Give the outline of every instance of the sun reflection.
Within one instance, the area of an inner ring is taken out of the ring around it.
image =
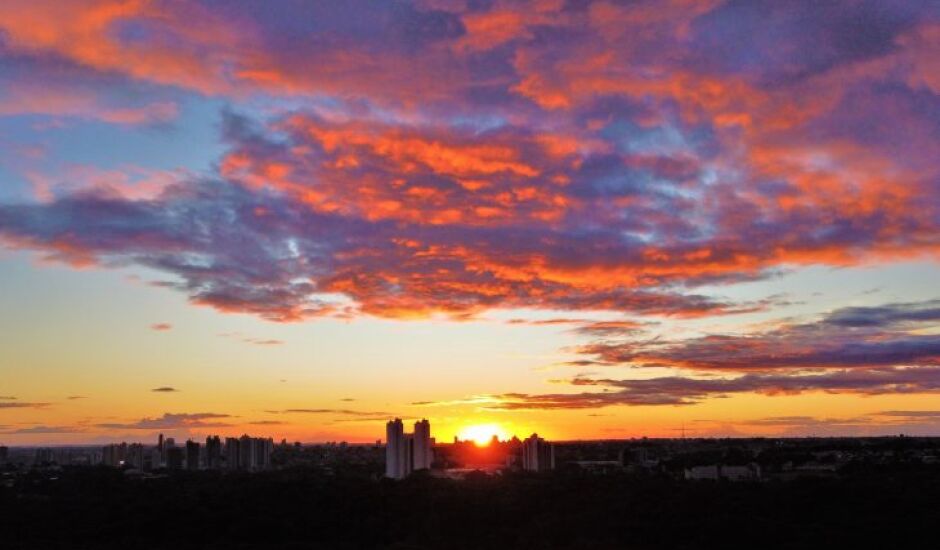
[[[489,444],[494,435],[501,440],[509,439],[510,435],[503,427],[498,424],[492,423],[480,424],[468,426],[463,428],[458,432],[457,437],[462,440],[471,440],[478,446],[485,446]]]

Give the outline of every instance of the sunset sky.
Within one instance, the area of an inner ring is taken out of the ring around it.
[[[537,433],[550,439],[755,435],[940,434],[940,3],[915,1],[790,2],[522,0],[309,1],[5,0],[0,4],[0,445],[154,441],[158,432],[180,438],[248,433],[308,442],[383,439],[385,420],[429,418],[436,439]]]

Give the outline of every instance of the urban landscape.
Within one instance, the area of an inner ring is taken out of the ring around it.
[[[274,548],[315,547],[343,548],[480,547],[561,548],[722,546],[728,548],[751,547],[758,538],[769,548],[808,547],[823,537],[862,547],[891,543],[920,549],[940,508],[940,438],[903,436],[856,438],[641,439],[549,442],[535,434],[524,439],[436,442],[428,419],[417,420],[409,434],[400,418],[387,422],[385,439],[371,444],[275,442],[270,438],[208,436],[204,442],[176,442],[160,434],[152,444],[124,443],[100,447],[0,448],[0,529],[23,547],[59,548],[182,547],[264,546]],[[874,498],[894,508],[871,510]],[[174,528],[151,535],[164,522]],[[787,527],[794,520],[803,526],[797,531]],[[886,530],[888,525],[903,526],[904,530]]]

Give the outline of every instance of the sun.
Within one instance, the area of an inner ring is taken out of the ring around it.
[[[489,444],[494,435],[501,440],[505,440],[509,438],[509,434],[503,427],[498,424],[492,423],[486,424],[478,424],[465,427],[461,429],[457,435],[460,440],[471,440],[478,446],[485,446]]]

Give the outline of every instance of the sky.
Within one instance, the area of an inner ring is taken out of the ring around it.
[[[389,418],[430,419],[437,440],[538,434],[556,440],[658,437],[940,434],[940,4],[920,1],[514,0],[317,1],[121,0],[6,0],[0,4],[0,445],[84,444],[248,433],[295,441],[376,442]]]

